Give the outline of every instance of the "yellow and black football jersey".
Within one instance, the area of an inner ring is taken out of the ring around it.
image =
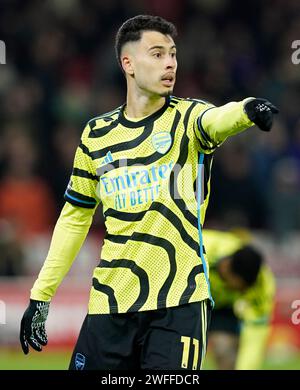
[[[147,310],[169,307],[210,298],[208,275],[208,268],[202,244],[201,232],[210,193],[210,172],[212,161],[212,153],[218,145],[201,126],[202,113],[214,107],[204,101],[171,97],[166,99],[164,106],[152,115],[137,121],[131,121],[124,114],[124,105],[111,112],[90,120],[83,131],[81,142],[76,153],[72,175],[65,196],[66,201],[81,207],[95,208],[101,200],[107,232],[103,244],[100,263],[94,272],[89,304],[89,313],[118,313]]]

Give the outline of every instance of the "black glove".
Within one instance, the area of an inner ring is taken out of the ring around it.
[[[47,337],[45,329],[45,324],[48,314],[50,302],[37,301],[30,299],[30,303],[23,316],[21,321],[20,332],[20,340],[21,344],[24,354],[28,354],[29,350],[28,343],[34,350],[41,351],[43,346],[47,345]]]
[[[245,103],[244,109],[250,120],[256,124],[262,131],[270,131],[272,126],[273,118],[273,114],[277,114],[279,111],[277,107],[272,104],[272,103],[265,99],[260,98],[256,98]]]

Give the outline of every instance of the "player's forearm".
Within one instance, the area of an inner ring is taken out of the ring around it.
[[[218,144],[223,142],[226,138],[230,136],[238,133],[254,125],[253,124],[244,111],[244,104],[249,98],[239,102],[231,102],[222,106],[212,108],[206,111],[200,119],[199,122],[199,126],[202,126],[203,130],[213,142],[211,143]]]
[[[44,264],[35,283],[31,291],[31,299],[46,301],[50,301],[64,277],[69,270],[83,243],[89,230],[93,218],[94,210],[77,207],[70,204],[66,203],[56,224],[53,234],[48,254]]]

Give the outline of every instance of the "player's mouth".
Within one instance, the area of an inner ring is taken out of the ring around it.
[[[162,79],[162,84],[167,87],[170,87],[174,85],[175,81],[175,74],[172,72],[168,72],[170,73],[166,73],[163,77],[162,75],[161,81]]]

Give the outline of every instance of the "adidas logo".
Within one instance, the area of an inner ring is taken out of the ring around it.
[[[109,151],[105,156],[100,165],[102,166],[107,164],[113,162],[113,158],[111,152]]]
[[[113,162],[114,160],[110,151],[108,151],[108,152],[100,163],[99,167],[96,170],[96,172],[99,177],[104,173],[103,168],[104,167],[108,164]]]

